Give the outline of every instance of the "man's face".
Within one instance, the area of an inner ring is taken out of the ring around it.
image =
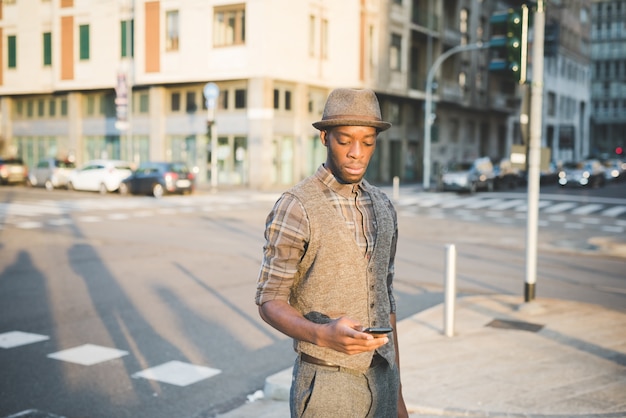
[[[322,142],[327,148],[327,158],[325,166],[340,182],[348,184],[353,183],[358,183],[364,176],[370,160],[375,149],[376,143],[377,131],[375,127],[357,126],[338,126],[325,131],[321,131],[320,136]]]

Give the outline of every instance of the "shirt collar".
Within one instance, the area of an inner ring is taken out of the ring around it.
[[[362,179],[359,183],[349,184],[340,183],[330,171],[326,170],[323,163],[316,171],[315,175],[319,180],[336,193],[347,199],[353,198],[353,196],[358,190],[367,192],[368,182]]]

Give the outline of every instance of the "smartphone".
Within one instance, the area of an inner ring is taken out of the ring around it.
[[[369,327],[371,328],[366,328],[362,331],[364,332],[372,334],[385,334],[389,333],[393,331],[393,327]]]

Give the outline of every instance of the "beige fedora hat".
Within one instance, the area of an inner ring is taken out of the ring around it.
[[[381,131],[387,130],[391,127],[391,123],[382,121],[379,103],[374,91],[367,89],[360,90],[354,89],[340,88],[332,91],[328,97],[324,110],[322,120],[311,124],[316,128],[320,130],[331,127],[340,126],[369,126],[374,127]]]

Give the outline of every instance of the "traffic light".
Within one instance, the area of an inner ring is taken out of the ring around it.
[[[499,73],[510,77],[520,83],[524,83],[526,79],[528,35],[528,21],[529,17],[527,5],[523,5],[519,8],[495,13],[491,16],[490,21],[491,36],[489,44],[490,52],[490,56],[489,71]]]

